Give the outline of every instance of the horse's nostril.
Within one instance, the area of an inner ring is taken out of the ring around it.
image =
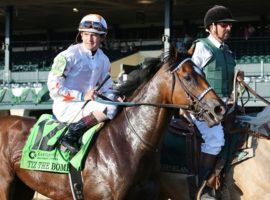
[[[217,114],[219,114],[223,115],[225,113],[225,109],[221,106],[217,106],[214,108],[214,112]]]

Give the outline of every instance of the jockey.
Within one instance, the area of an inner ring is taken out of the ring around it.
[[[53,99],[53,104],[52,111],[56,118],[61,122],[70,123],[67,134],[63,137],[60,143],[72,152],[74,153],[79,150],[78,141],[85,129],[95,125],[98,123],[108,119],[112,119],[116,114],[117,110],[116,106],[103,104],[93,101],[96,96],[95,88],[104,81],[110,72],[110,62],[108,58],[99,47],[101,43],[105,38],[107,33],[107,24],[104,18],[97,14],[89,14],[82,18],[78,30],[79,32],[76,38],[76,44],[72,45],[65,50],[61,52],[55,57],[51,70],[49,74],[47,83],[51,98]],[[98,92],[113,100],[116,96],[112,91],[113,81],[109,78]],[[84,107],[83,106],[87,100],[91,100]]]
[[[223,6],[217,5],[209,9],[206,13],[204,19],[204,25],[206,30],[210,35],[206,38],[202,38],[194,41],[195,48],[192,57],[193,62],[203,70],[209,83],[214,89],[217,94],[226,102],[230,96],[233,86],[234,70],[236,65],[233,54],[226,43],[224,42],[229,38],[232,28],[233,23],[235,22],[229,9]],[[202,184],[202,181],[207,180],[214,167],[218,153],[219,154],[224,143],[224,131],[221,123],[210,128],[205,121],[201,119],[197,119],[192,115],[193,120],[202,136],[204,141],[201,146],[199,177],[199,184]],[[244,73],[240,73],[242,77]]]

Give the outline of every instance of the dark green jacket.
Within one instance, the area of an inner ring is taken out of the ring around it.
[[[220,97],[229,97],[231,94],[233,87],[233,82],[235,65],[236,65],[234,58],[234,57],[228,46],[228,45],[225,44],[223,48],[217,48],[208,38],[204,38],[202,39],[198,39],[196,42],[200,41],[206,45],[212,53],[213,55],[212,57],[203,69],[203,70],[206,75],[207,80],[209,83]]]

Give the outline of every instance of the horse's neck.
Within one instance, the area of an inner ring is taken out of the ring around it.
[[[134,131],[136,131],[136,134],[132,134],[135,136],[138,135],[145,141],[151,144],[151,146],[155,147],[158,145],[163,132],[163,128],[168,121],[170,114],[169,109],[160,108],[153,106],[140,106],[133,108],[126,108],[127,117],[129,122],[129,126],[132,126]],[[139,102],[155,104],[166,103],[166,98],[167,98],[162,90],[166,90],[163,84],[166,84],[166,81],[163,76],[162,79],[160,76],[156,77],[141,89],[139,93],[131,101]]]

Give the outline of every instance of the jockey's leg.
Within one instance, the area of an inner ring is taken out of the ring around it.
[[[68,149],[73,153],[75,153],[79,151],[79,143],[78,145],[79,140],[82,136],[86,130],[86,129],[91,127],[109,118],[103,113],[98,111],[94,111],[89,115],[85,117],[82,118],[82,119],[75,123],[71,123],[69,126],[67,133],[65,134],[60,142],[60,143]]]

